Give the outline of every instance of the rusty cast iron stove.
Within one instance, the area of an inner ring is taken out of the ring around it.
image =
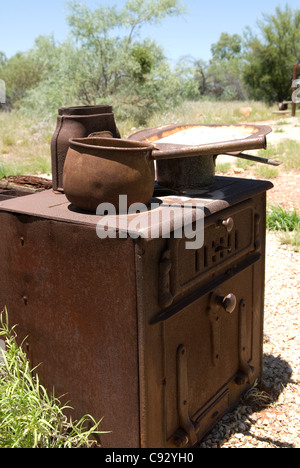
[[[73,408],[72,418],[79,418],[84,414],[91,414],[97,420],[104,418],[100,428],[111,432],[100,437],[104,448],[166,448],[195,446],[220,418],[237,404],[240,398],[262,375],[266,206],[266,192],[273,186],[269,182],[217,176],[213,185],[190,197],[191,206],[201,200],[204,207],[204,245],[196,250],[186,250],[186,237],[142,237],[138,231],[118,238],[99,239],[96,234],[97,223],[103,218],[95,214],[83,212],[70,205],[64,194],[48,190],[0,202],[0,259],[2,270],[0,285],[0,309],[7,305],[11,324],[17,324],[18,340],[23,341],[32,365],[37,366],[41,382],[51,391],[54,387],[57,396],[65,395]],[[157,185],[153,201],[182,203],[182,196]],[[127,231],[129,216],[120,215],[120,230]],[[163,203],[154,210],[165,210]]]

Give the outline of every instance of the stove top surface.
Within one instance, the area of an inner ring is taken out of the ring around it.
[[[260,193],[267,191],[274,186],[268,181],[251,180],[227,177],[216,177],[214,185],[191,193],[179,194],[155,184],[154,195],[148,207],[148,211],[143,213],[105,217],[92,213],[83,211],[70,204],[65,195],[48,190],[29,195],[0,202],[0,212],[9,212],[41,218],[92,226],[96,228],[99,222],[105,224],[106,230],[115,229],[139,236],[151,238],[151,226],[155,223],[161,224],[160,216],[154,217],[153,213],[162,213],[169,209],[170,205],[176,205],[183,224],[185,215],[184,210],[190,210],[194,222],[199,214],[199,207],[202,207],[202,217],[208,216]],[[131,222],[138,215],[140,223]],[[150,220],[144,224],[145,218]],[[102,221],[106,217],[106,224]],[[147,228],[142,228],[143,223]]]

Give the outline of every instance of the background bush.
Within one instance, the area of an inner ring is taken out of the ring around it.
[[[58,107],[72,105],[91,105],[110,102],[118,112],[118,119],[131,119],[138,125],[143,125],[148,118],[160,110],[168,111],[185,100],[215,99],[220,100],[245,100],[252,99],[269,103],[291,99],[292,66],[300,60],[300,9],[293,10],[287,6],[283,9],[276,8],[273,14],[264,15],[254,32],[246,27],[243,36],[222,32],[217,43],[211,45],[212,59],[207,62],[198,57],[183,56],[173,68],[164,55],[163,48],[152,39],[141,40],[139,34],[144,25],[162,22],[165,18],[182,14],[184,10],[184,2],[180,0],[127,0],[124,7],[98,5],[94,10],[76,1],[69,2],[67,19],[70,29],[70,37],[59,44],[54,37],[42,36],[36,39],[34,48],[24,53],[19,53],[9,59],[0,51],[0,79],[5,80],[7,91],[7,102],[1,109],[17,108],[31,115],[35,114],[40,116],[55,115]]]

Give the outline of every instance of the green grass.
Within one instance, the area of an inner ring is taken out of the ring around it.
[[[267,214],[267,229],[270,231],[276,231],[279,235],[280,242],[283,244],[290,245],[298,252],[300,248],[300,216],[295,208],[291,213],[279,205],[277,206],[272,206],[268,209]]]
[[[194,102],[186,101],[177,108],[164,114],[158,113],[151,118],[149,122],[150,126],[157,126],[172,123],[200,123],[209,124],[238,123],[242,121],[246,121],[245,117],[241,114],[240,109],[243,107],[252,107],[252,112],[249,117],[249,121],[253,121],[266,120],[266,118],[272,118],[272,108],[260,102],[233,102],[211,101],[204,100],[202,101]]]
[[[283,168],[288,171],[291,170],[300,170],[300,142],[292,140],[286,140],[278,145],[276,149],[279,160],[283,161]]]
[[[248,160],[240,158],[236,158],[236,167],[246,170],[248,170],[252,168],[255,164],[255,162]]]
[[[241,107],[252,107],[252,112],[247,120],[249,121],[264,121],[268,119],[276,119],[272,113],[276,106],[270,107],[263,103],[250,101],[244,102],[235,101],[231,102],[213,101],[204,100],[195,102],[190,101],[186,101],[174,109],[165,112],[161,111],[154,114],[149,119],[147,123],[147,128],[158,127],[169,124],[236,124],[242,122],[247,122],[246,118],[240,112]],[[133,122],[127,121],[118,125],[122,136],[127,137],[135,131],[137,131],[141,128],[134,128]]]
[[[217,162],[216,167],[216,172],[225,173],[226,173],[231,169],[232,165],[230,162],[226,162],[220,163]]]
[[[0,160],[0,179],[6,177],[20,175],[26,175],[30,174],[33,175],[44,174],[51,175],[51,162],[49,158],[43,157],[42,155],[38,155],[33,159],[26,159],[28,158],[21,159],[19,158],[15,160],[11,159],[6,161]]]
[[[260,166],[256,166],[256,167],[254,170],[255,175],[261,178],[268,179],[272,179],[276,178],[279,174],[279,172],[277,168],[270,166],[264,165],[258,165]]]
[[[269,145],[266,150],[259,150],[258,155],[266,158],[270,158],[277,159],[283,162],[282,169],[287,171],[294,170],[300,170],[300,142],[293,140],[285,140],[276,145]]]
[[[4,135],[2,138],[3,145],[6,146],[11,146],[13,145],[15,141],[12,136],[8,135]]]
[[[37,120],[37,118],[30,118],[16,111],[11,112],[0,112],[0,178],[13,175],[26,175],[51,174],[51,164],[50,143],[56,124],[54,120],[50,118]]]
[[[36,369],[31,370],[26,355],[16,342],[16,327],[9,328],[7,311],[3,311],[0,317],[0,337],[5,343],[5,353],[0,349],[0,448],[89,448],[96,445],[95,437],[102,433],[98,428],[99,424],[90,416],[84,416],[79,422],[73,422],[64,415],[64,410],[71,408],[62,404],[53,394],[49,396],[45,389],[40,383]]]
[[[300,216],[294,208],[293,212],[289,212],[279,205],[276,206],[272,206],[268,209],[267,216],[267,229],[274,231],[279,231],[283,230],[287,231],[300,230]]]

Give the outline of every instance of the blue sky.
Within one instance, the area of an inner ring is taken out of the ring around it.
[[[190,55],[198,59],[209,60],[211,44],[217,42],[222,32],[241,34],[247,25],[255,29],[257,20],[262,18],[262,13],[273,14],[277,5],[283,7],[287,4],[294,9],[300,9],[300,0],[253,0],[249,1],[237,0],[183,0],[188,12],[182,17],[167,18],[160,26],[148,26],[142,30],[142,37],[150,37],[158,42],[162,46],[166,56],[172,61],[177,61],[181,56]],[[53,34],[57,41],[63,41],[67,36],[69,31],[66,19],[66,0],[0,0],[0,49],[9,57],[20,51],[26,51],[34,45],[34,39],[40,35],[48,35]],[[82,0],[91,7],[102,4],[123,6],[126,0]]]

